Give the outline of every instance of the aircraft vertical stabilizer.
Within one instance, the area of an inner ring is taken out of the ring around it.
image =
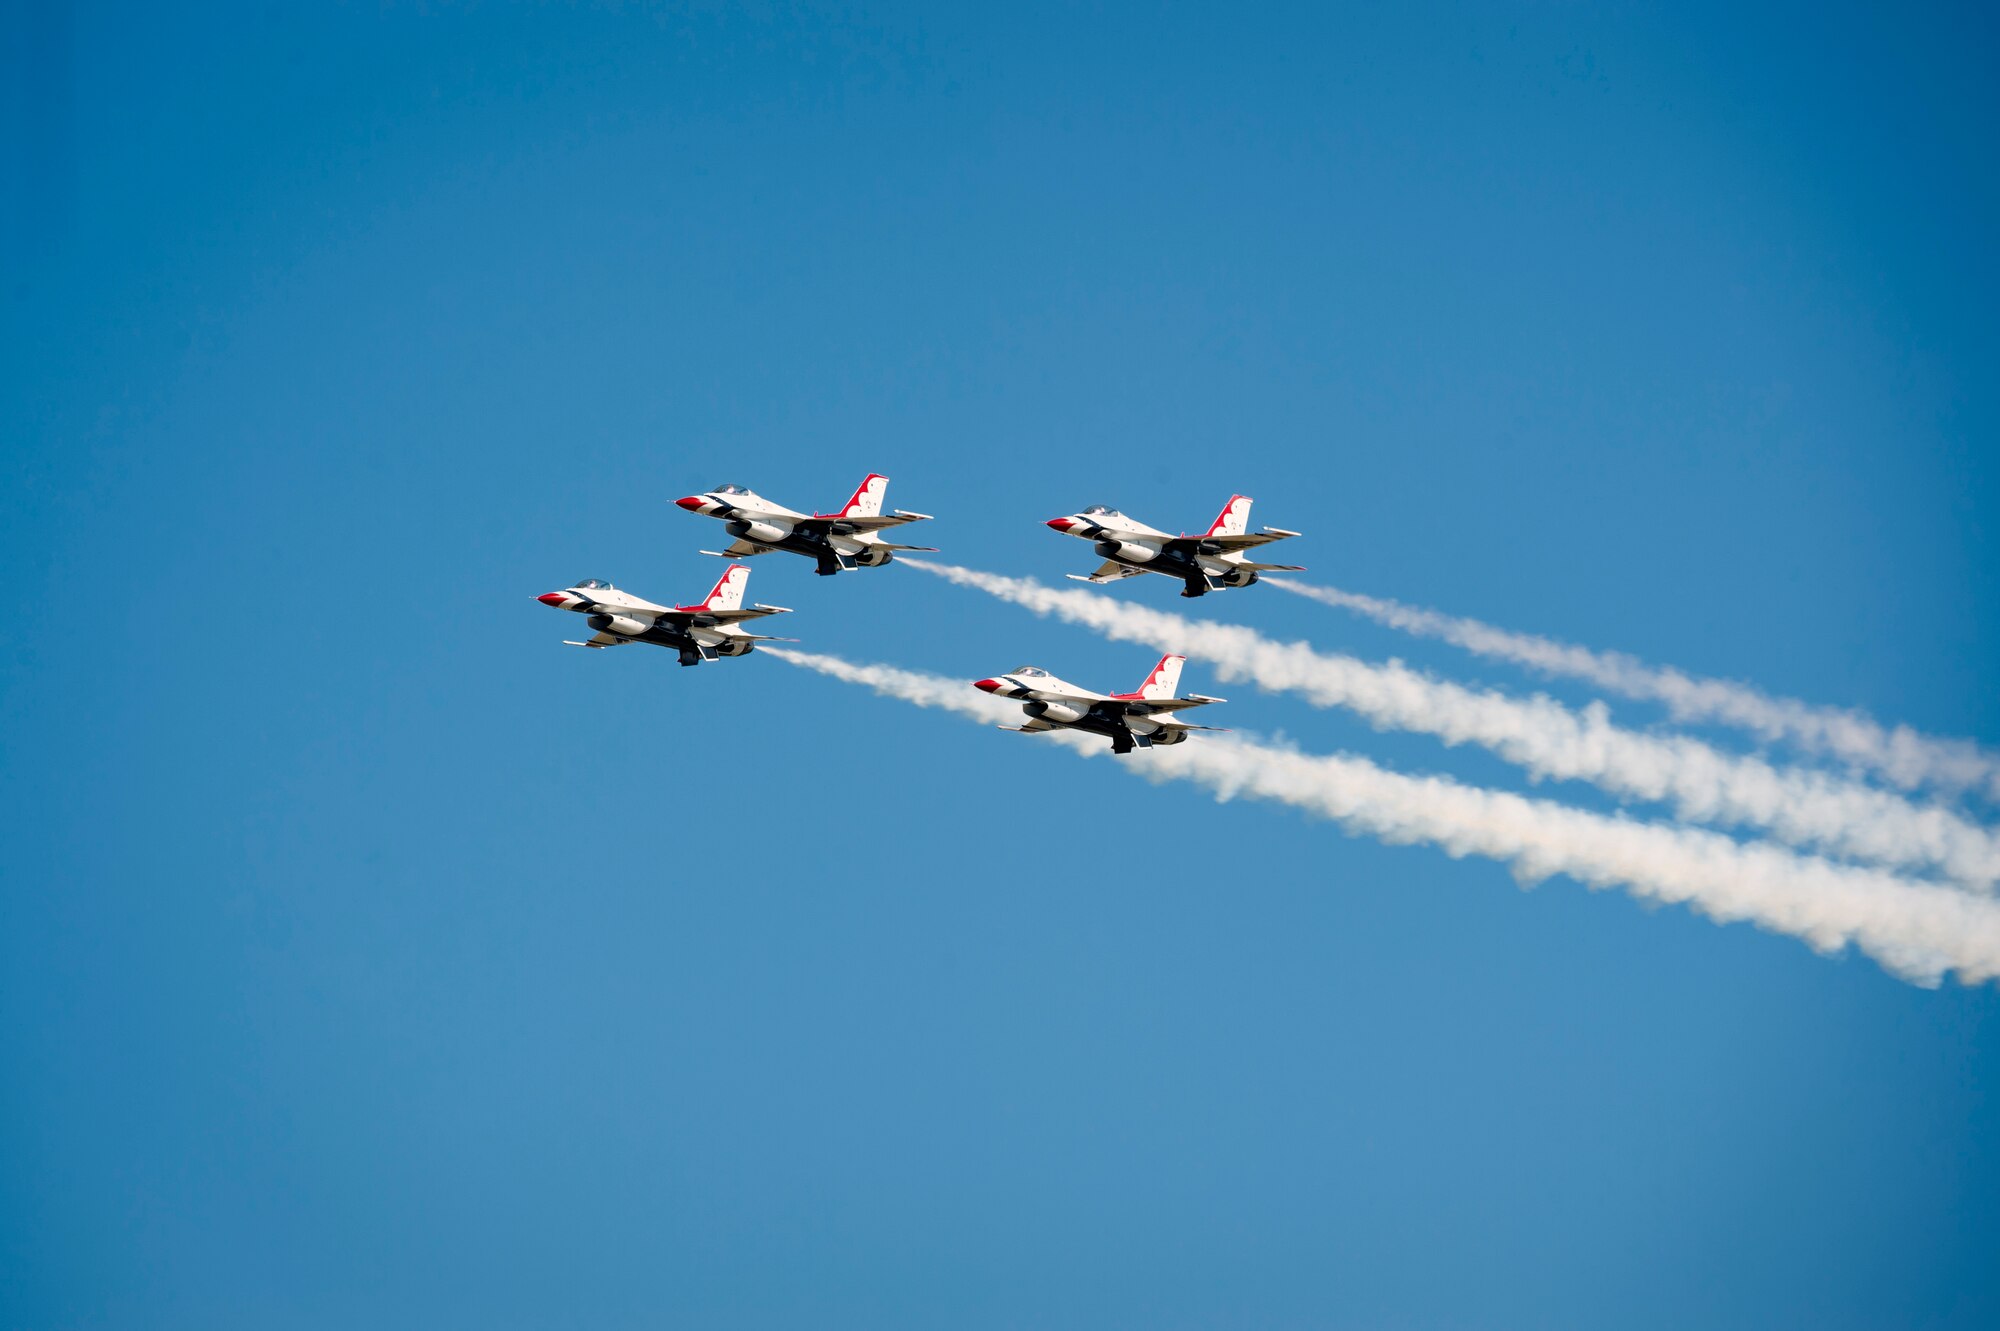
[[[1170,699],[1174,697],[1186,658],[1180,655],[1169,654],[1163,656],[1133,696],[1146,700]]]
[[[711,610],[734,610],[741,607],[751,569],[747,565],[732,564],[724,572],[710,593],[701,604],[703,608]]]
[[[837,516],[844,517],[875,517],[881,514],[888,478],[879,474],[870,474],[860,484]]]
[[[1205,534],[1209,536],[1242,535],[1247,531],[1249,515],[1253,501],[1248,496],[1233,495]]]

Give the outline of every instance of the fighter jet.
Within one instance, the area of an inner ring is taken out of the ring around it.
[[[789,612],[788,608],[758,604],[745,608],[742,603],[750,568],[731,564],[702,603],[682,606],[660,606],[616,588],[606,580],[585,579],[561,591],[546,593],[536,599],[555,608],[586,614],[594,635],[584,642],[565,640],[565,645],[600,649],[637,642],[677,649],[681,666],[691,666],[725,656],[746,656],[758,642],[795,640],[749,634],[737,626],[744,621]]]
[[[1135,746],[1171,745],[1185,742],[1190,731],[1220,729],[1177,720],[1173,713],[1225,700],[1202,695],[1174,696],[1185,657],[1171,654],[1162,657],[1136,692],[1106,695],[1076,686],[1029,665],[1004,675],[974,681],[974,687],[1002,698],[1023,700],[1026,723],[1001,729],[1030,733],[1069,728],[1110,737],[1115,755],[1130,753]]]
[[[896,510],[884,515],[882,508],[888,477],[870,473],[838,513],[805,515],[766,499],[739,485],[725,485],[706,493],[676,499],[679,508],[722,519],[734,542],[726,550],[700,552],[726,558],[745,558],[775,550],[785,550],[815,559],[819,575],[831,575],[846,569],[887,565],[898,551],[934,552],[936,548],[888,543],[878,535],[884,529],[928,519],[929,515]]]
[[[1172,536],[1099,504],[1080,513],[1048,520],[1048,527],[1093,542],[1095,550],[1108,561],[1090,575],[1068,574],[1071,579],[1101,584],[1149,572],[1166,575],[1183,582],[1183,597],[1197,597],[1214,588],[1249,586],[1265,571],[1304,571],[1302,566],[1252,562],[1241,557],[1248,549],[1301,534],[1277,528],[1246,532],[1252,499],[1235,494],[1204,534]]]

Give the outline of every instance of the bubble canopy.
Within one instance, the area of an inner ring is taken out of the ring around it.
[[[587,578],[572,585],[578,590],[617,590],[611,582],[594,578]]]

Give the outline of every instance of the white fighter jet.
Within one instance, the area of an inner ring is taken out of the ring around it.
[[[831,575],[848,568],[886,566],[898,551],[935,552],[933,547],[893,544],[882,539],[880,533],[888,528],[929,519],[929,515],[896,510],[886,514],[881,511],[888,477],[870,473],[839,512],[828,514],[803,514],[766,499],[739,485],[724,485],[707,493],[680,498],[674,502],[689,511],[722,519],[735,542],[725,550],[700,552],[726,558],[745,558],[775,550],[785,550],[815,559],[819,575]]]
[[[1067,575],[1076,580],[1100,584],[1151,572],[1181,580],[1185,597],[1199,597],[1213,588],[1249,586],[1265,571],[1304,571],[1302,566],[1252,562],[1242,557],[1245,551],[1301,533],[1275,528],[1247,532],[1251,498],[1235,494],[1204,534],[1171,536],[1103,505],[1088,507],[1080,513],[1048,520],[1048,527],[1090,541],[1106,562],[1091,575]]]
[[[555,608],[586,614],[586,623],[597,632],[588,641],[565,640],[565,644],[600,649],[637,642],[677,649],[682,667],[750,653],[757,642],[794,640],[751,634],[738,627],[744,621],[790,612],[786,607],[741,604],[751,569],[731,564],[702,603],[682,606],[660,606],[618,589],[605,580],[585,579],[564,590],[543,594],[536,599]]]
[[[1127,754],[1136,746],[1171,745],[1186,741],[1191,730],[1219,730],[1176,719],[1176,712],[1225,700],[1202,695],[1174,696],[1185,657],[1171,654],[1162,657],[1136,692],[1105,695],[1063,681],[1038,668],[1026,666],[1004,675],[974,681],[974,687],[1002,698],[1024,701],[1025,724],[1001,729],[1030,733],[1069,728],[1110,737],[1114,754]]]

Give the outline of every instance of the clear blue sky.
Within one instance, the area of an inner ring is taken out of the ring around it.
[[[6,149],[0,677],[0,1325],[10,1327],[1990,1327],[2000,1323],[2000,993],[1902,985],[1869,962],[1556,880],[1522,893],[1497,865],[1355,839],[1274,806],[1217,803],[756,658],[682,671],[665,652],[580,653],[534,595],[586,575],[680,601],[707,589],[716,530],[670,500],[733,479],[799,507],[835,504],[871,468],[961,562],[1052,579],[1090,559],[1041,520],[1098,501],[1180,529],[1242,490],[1325,580],[2000,743],[1994,27],[1976,6],[952,7],[75,6],[6,6]],[[1029,660],[1098,687],[1134,685],[1150,658],[897,568],[825,580],[773,556],[750,584],[810,647],[973,679]],[[1187,686],[1237,694],[1223,723],[1512,788],[1499,762],[1216,683],[1197,663]],[[1192,610],[1525,691],[1533,682],[1259,588]],[[1112,593],[1182,609],[1164,579]]]

